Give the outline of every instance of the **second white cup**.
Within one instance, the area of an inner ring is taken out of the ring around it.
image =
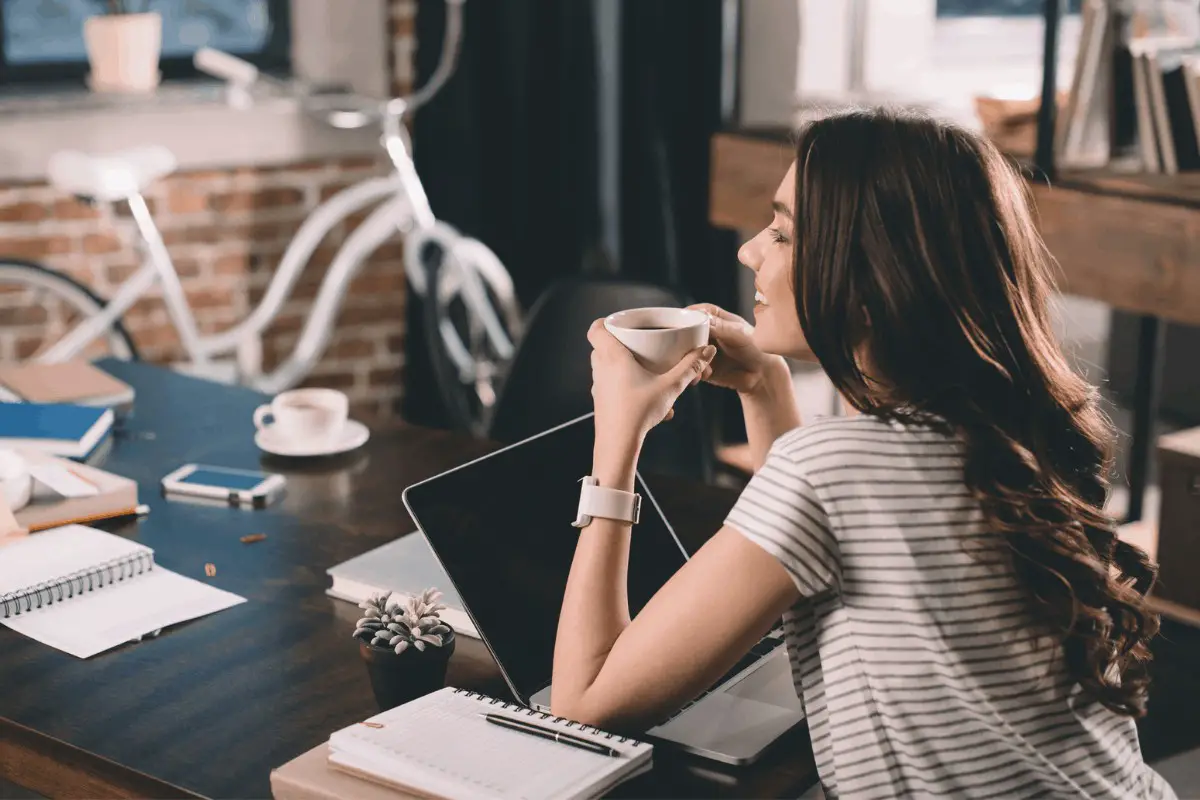
[[[630,350],[643,366],[656,373],[665,373],[675,366],[687,353],[708,343],[710,318],[706,312],[690,309],[663,307],[647,307],[626,310],[612,314],[605,319],[605,328],[626,347]]]
[[[318,443],[328,441],[337,436],[344,428],[348,417],[348,397],[338,390],[322,388],[307,388],[284,392],[276,396],[270,404],[261,406],[254,412],[254,423],[259,430],[268,429],[293,442],[309,442]]]

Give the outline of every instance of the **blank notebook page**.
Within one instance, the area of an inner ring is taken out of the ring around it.
[[[75,656],[85,659],[165,627],[219,611],[244,602],[242,597],[153,565],[153,552],[145,546],[118,536],[77,524],[29,535],[0,549],[0,599],[30,591],[36,586],[57,587],[73,576],[105,571],[107,566],[135,559],[149,567],[143,571],[111,569],[128,576],[67,597],[65,592],[50,587],[37,594],[42,605],[0,619],[10,629]],[[89,586],[87,579],[74,581],[74,586]],[[0,618],[12,604],[0,608]]]
[[[374,776],[384,782],[447,798],[582,798],[598,796],[621,781],[648,768],[653,748],[647,744],[598,732],[582,733],[579,726],[543,719],[541,714],[528,715],[526,710],[451,688],[446,688],[371,718],[368,722],[384,726],[379,728],[361,724],[339,731],[330,738],[330,763],[358,773]],[[489,712],[529,720],[541,726],[588,738],[621,751],[621,757],[601,755],[486,722],[482,715]]]
[[[0,595],[21,591],[45,582],[52,582],[74,573],[95,569],[100,565],[142,553],[151,554],[150,549],[134,541],[81,525],[70,525],[19,538],[0,550]]]

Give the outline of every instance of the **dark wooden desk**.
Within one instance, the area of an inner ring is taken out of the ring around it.
[[[269,771],[325,740],[331,732],[375,713],[368,677],[350,635],[357,608],[326,597],[326,568],[413,529],[399,496],[402,487],[489,451],[489,446],[457,435],[410,427],[375,432],[365,450],[327,462],[302,464],[262,460],[252,441],[251,412],[264,399],[256,393],[201,382],[143,365],[110,363],[105,366],[137,388],[137,406],[102,466],[138,480],[142,498],[153,510],[141,523],[114,530],[154,548],[160,565],[204,581],[204,563],[216,565],[215,585],[249,598],[246,604],[167,630],[160,637],[81,661],[0,627],[0,777],[53,797],[267,797]],[[655,771],[620,790],[626,796],[797,796],[816,780],[809,740],[803,726],[776,744],[759,766],[725,770],[688,758],[657,752]],[[160,477],[185,462],[285,471],[290,491],[279,506],[255,512],[168,502],[157,491]],[[647,478],[649,484],[686,545],[693,549],[715,530],[734,499],[730,492]],[[491,656],[477,640],[462,638],[451,664],[448,683],[508,696]],[[244,546],[238,537],[261,531],[267,540]]]

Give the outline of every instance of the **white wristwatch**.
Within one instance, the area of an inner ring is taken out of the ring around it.
[[[641,498],[639,494],[599,486],[597,479],[589,475],[581,479],[581,491],[577,519],[572,523],[575,528],[583,528],[591,523],[594,517],[609,519],[637,525],[640,517]]]

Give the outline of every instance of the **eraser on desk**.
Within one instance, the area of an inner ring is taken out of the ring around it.
[[[76,498],[96,496],[100,491],[96,485],[84,479],[67,468],[55,463],[31,464],[29,470],[34,479],[65,498]]]

